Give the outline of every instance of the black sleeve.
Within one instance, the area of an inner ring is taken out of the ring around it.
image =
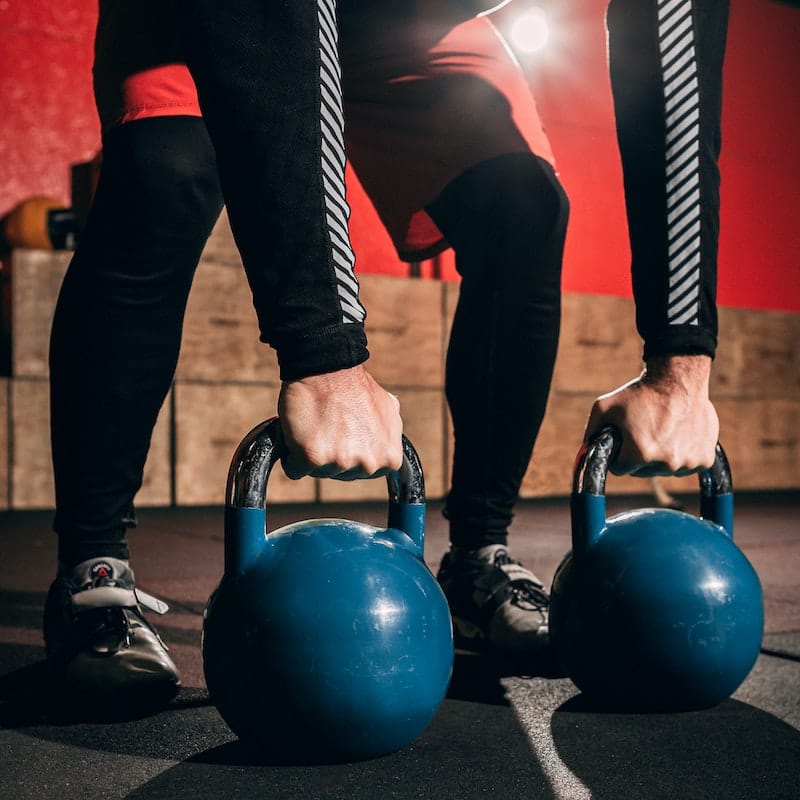
[[[284,381],[354,366],[368,359],[363,321],[366,314],[359,301],[348,227],[349,209],[345,200],[343,127],[335,0],[298,0],[271,2],[260,0],[195,0],[184,4],[187,63],[197,86],[202,112],[215,148],[223,191],[233,231],[250,282],[263,340],[276,348]]]
[[[728,0],[610,0],[607,17],[611,79],[632,253],[632,271],[638,330],[644,341],[644,357],[674,354],[715,354],[717,339],[716,285],[719,224],[719,169],[722,69],[727,30]]]

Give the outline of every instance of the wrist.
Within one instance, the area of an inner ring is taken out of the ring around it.
[[[668,355],[654,356],[648,359],[642,378],[644,382],[656,388],[663,388],[671,391],[680,388],[692,394],[700,392],[707,394],[710,380],[712,358],[707,355]]]

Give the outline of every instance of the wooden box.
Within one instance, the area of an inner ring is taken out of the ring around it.
[[[375,379],[384,386],[419,388],[441,387],[443,382],[443,288],[441,282],[371,275],[359,276],[361,300],[367,311],[366,328],[371,357],[367,367]]]
[[[603,394],[637,376],[642,370],[642,344],[635,327],[633,301],[623,298],[571,293],[564,293],[562,303],[562,320],[560,340],[552,387],[557,392]]]
[[[219,218],[213,229],[202,254],[201,263],[210,263],[235,267],[241,270],[241,257],[235,243],[226,210],[224,207]]]
[[[176,503],[181,506],[223,504],[229,467],[235,451],[246,434],[259,423],[276,414],[278,391],[276,387],[260,385],[206,384],[179,381],[175,386],[175,491]],[[271,473],[267,496],[268,502],[310,502],[316,500],[316,481],[309,478],[294,481],[288,480],[279,465]]]
[[[725,399],[718,401],[716,405],[720,418],[720,440],[730,460],[734,491],[747,489],[754,490],[795,489],[800,487],[800,477],[797,470],[800,465],[800,400],[767,398],[741,399]]]
[[[72,256],[72,252],[62,251],[53,252],[21,249],[13,251],[11,263],[11,320],[12,376],[43,378],[48,376],[49,341],[54,310],[66,269]]]
[[[11,382],[11,490],[10,507],[17,509],[53,509],[55,503],[50,442],[49,381],[40,379],[16,379]],[[142,488],[136,498],[136,506],[168,506],[171,500],[170,429],[170,403],[166,402],[160,414],[151,442],[151,447],[145,468]]]
[[[268,346],[259,341],[259,330],[248,284],[242,268],[202,262],[198,268],[187,306],[181,351],[176,375],[179,380],[206,381],[258,382],[278,385],[278,367],[275,352]]]
[[[712,395],[716,397],[788,397],[800,398],[800,314],[744,309],[721,308],[719,314],[719,347],[712,374]]]

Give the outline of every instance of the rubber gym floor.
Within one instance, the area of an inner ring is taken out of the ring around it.
[[[732,698],[712,710],[674,714],[619,714],[588,711],[574,685],[544,664],[512,664],[458,651],[448,696],[429,727],[411,745],[386,757],[350,764],[304,767],[260,764],[248,757],[207,699],[199,647],[203,606],[222,573],[223,513],[221,508],[143,509],[131,538],[132,560],[140,587],[170,602],[171,612],[156,623],[183,675],[183,688],[172,703],[157,714],[107,722],[92,721],[94,714],[63,718],[47,704],[40,613],[56,559],[50,512],[1,512],[0,524],[0,797],[17,799],[153,798],[248,798],[454,800],[490,797],[501,799],[616,800],[627,798],[683,800],[798,799],[800,788],[800,493],[736,496],[736,540],[760,575],[765,595],[766,629],[761,654],[752,672]],[[569,513],[567,501],[527,501],[519,508],[512,530],[513,553],[548,582],[569,545]],[[270,508],[271,529],[297,519],[338,516],[384,525],[386,508],[378,504]],[[440,503],[429,503],[425,558],[434,571],[447,545]],[[648,498],[609,498],[609,512],[651,503]],[[690,512],[695,498],[685,498]]]

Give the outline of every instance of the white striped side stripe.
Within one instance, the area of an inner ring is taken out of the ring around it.
[[[335,14],[336,0],[318,0],[318,10],[320,53],[320,100],[321,158],[320,162],[323,184],[327,226],[331,245],[331,253],[343,323],[361,323],[365,318],[365,311],[358,298],[358,284],[354,271],[355,257],[349,240],[348,225],[350,210],[346,200],[344,174],[346,160],[344,142],[344,123],[341,93],[341,73],[337,50],[338,35]]]
[[[669,278],[667,318],[669,324],[699,325],[700,285],[700,172],[699,143],[700,139],[699,90],[692,13],[692,0],[658,0],[658,32],[666,115],[666,159]]]

